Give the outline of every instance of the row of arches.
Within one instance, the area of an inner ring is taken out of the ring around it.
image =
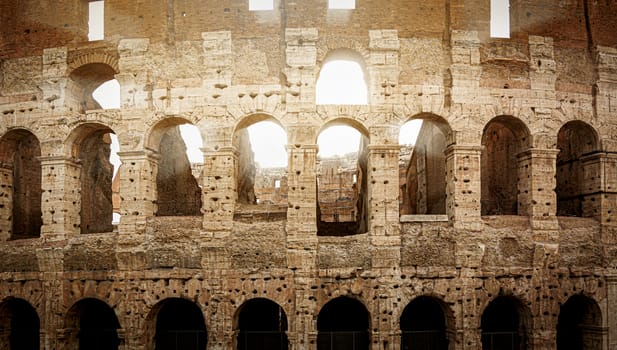
[[[67,141],[78,180],[79,225],[80,233],[111,232],[114,213],[118,213],[120,204],[118,165],[110,163],[111,141],[116,136],[110,127],[96,123],[86,123],[74,130]],[[12,238],[38,237],[42,223],[41,214],[41,146],[33,133],[24,129],[13,129],[0,138],[0,178],[3,196],[0,196],[0,210],[8,220],[0,224],[0,230]],[[531,136],[526,126],[517,118],[500,115],[486,125],[482,138],[481,179],[481,215],[522,215],[520,206],[521,198],[520,179],[524,177],[525,164],[520,155],[531,148]],[[354,129],[360,140],[351,156],[318,157],[317,185],[318,189],[319,227],[322,234],[337,232],[366,233],[367,162],[369,137],[365,130]],[[446,214],[446,150],[452,143],[451,130],[445,120],[436,116],[425,116],[417,131],[417,140],[401,158],[399,209],[401,214]],[[179,127],[189,122],[181,118],[171,118],[159,122],[152,131],[147,147],[158,151],[156,183],[158,216],[200,215],[202,206],[200,185],[197,180],[199,169],[186,156],[187,147]],[[557,215],[566,216],[592,217],[597,215],[590,197],[597,193],[597,188],[589,179],[593,171],[594,154],[601,150],[595,129],[581,121],[573,121],[565,124],[557,135],[556,183]],[[253,124],[273,119],[265,115],[235,131],[234,144],[241,154],[238,158],[237,189],[239,203],[257,204],[267,199],[283,206],[287,204],[285,195],[258,198],[272,186],[280,194],[280,182],[286,180],[287,168],[282,168],[259,189],[256,171],[256,166],[246,130]],[[356,125],[345,125],[351,129]]]
[[[202,312],[196,303],[182,298],[168,298],[156,304],[148,316],[145,335],[147,348],[160,350],[205,349],[208,343],[207,326]],[[411,301],[403,310],[400,317],[400,349],[419,349],[446,350],[454,348],[455,338],[455,322],[453,314],[448,305],[440,299],[432,296],[419,296]],[[338,297],[326,303],[317,316],[317,348],[322,350],[345,349],[369,349],[372,330],[370,314],[362,302],[350,297]],[[237,350],[289,349],[287,316],[283,308],[273,301],[263,298],[247,300],[239,309],[234,322],[234,339]],[[120,335],[121,326],[114,310],[100,299],[87,298],[79,301],[70,308],[66,316],[64,337],[71,348],[85,349],[116,350],[123,340]],[[529,348],[531,333],[531,314],[527,306],[514,296],[501,295],[492,300],[482,313],[480,325],[482,348],[486,350],[517,350]],[[556,349],[602,349],[602,320],[600,308],[594,300],[580,293],[569,298],[561,307],[557,325]],[[27,301],[17,298],[9,298],[0,303],[0,348],[28,350],[39,349],[40,321],[36,311]]]

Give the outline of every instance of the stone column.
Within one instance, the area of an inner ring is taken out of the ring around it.
[[[476,146],[458,146],[454,145],[446,148],[446,211],[450,222],[458,228],[479,230],[481,227],[481,161],[482,147]]]
[[[540,149],[534,148],[523,152],[518,155],[519,166],[518,197],[519,206],[518,211],[520,215],[528,215],[531,219],[531,224],[535,232],[543,230],[542,237],[537,237],[536,241],[548,241],[556,240],[558,236],[558,223],[556,217],[557,200],[555,191],[556,185],[556,157],[560,150],[552,149]]]
[[[607,336],[608,340],[606,345],[605,343],[605,349],[617,349],[617,274],[612,273],[612,274],[607,275],[606,279],[607,287],[607,300],[606,304],[608,307],[605,313],[606,319],[604,325],[608,330],[608,334]]]
[[[398,199],[399,189],[399,157],[400,149],[399,145],[369,145],[368,150],[368,163],[367,167],[368,191],[367,195],[368,205],[368,210],[366,217],[368,230],[371,235],[371,243],[373,247],[372,258],[372,264],[373,268],[390,267],[398,267],[400,263],[400,233]]]
[[[118,153],[122,163],[117,176],[120,176],[120,188],[119,192],[122,199],[120,205],[121,220],[118,226],[117,257],[119,270],[137,270],[145,266],[145,256],[135,248],[143,243],[143,235],[145,231],[147,218],[154,215],[156,211],[156,203],[157,195],[156,186],[157,166],[159,158],[158,154],[150,150],[128,151]]]
[[[12,229],[12,224],[13,190],[13,167],[10,165],[0,163],[0,242],[9,240]]]
[[[42,207],[43,225],[41,231],[42,238],[49,240],[62,240],[67,236],[78,235],[80,231],[80,209],[81,205],[80,182],[81,165],[73,159],[62,156],[40,157],[42,170]]]

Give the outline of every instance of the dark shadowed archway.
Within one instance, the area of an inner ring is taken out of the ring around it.
[[[283,309],[276,303],[270,300],[262,298],[258,298],[247,301],[242,307],[239,314],[238,321],[237,350],[288,350],[288,341],[286,333],[287,327],[287,318]]]
[[[338,297],[325,304],[319,313],[317,321],[318,337],[318,342],[317,346],[318,350],[367,350],[369,347],[369,327],[370,317],[368,311],[362,303],[354,299],[347,297]]]
[[[70,348],[76,348],[80,350],[117,350],[120,343],[117,330],[121,328],[116,315],[112,308],[104,302],[100,300],[92,298],[87,298],[79,301],[73,305],[67,314],[67,327],[70,331],[69,342],[78,346]]]
[[[34,350],[39,349],[40,343],[40,321],[36,311],[27,301],[17,298],[8,298],[0,304],[0,349],[15,350]]]
[[[557,327],[557,350],[564,350],[577,349],[584,350],[601,350],[603,342],[602,315],[598,305],[593,299],[582,295],[574,295],[568,299],[566,303],[561,306]]]
[[[164,300],[160,303],[156,319],[155,342],[155,350],[202,350],[206,349],[207,341],[207,335],[205,321],[202,313],[199,307],[193,302],[180,298],[172,298]]]
[[[529,326],[529,312],[527,308],[523,306],[520,300],[512,296],[499,296],[492,301],[483,312],[481,320],[482,340],[482,350],[522,350],[527,349],[528,334]]]
[[[420,296],[412,301],[406,306],[400,319],[401,337],[401,350],[447,350],[449,343],[446,330],[446,316],[442,306],[438,300],[434,298],[426,296]]]

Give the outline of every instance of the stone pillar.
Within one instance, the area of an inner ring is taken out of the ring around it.
[[[317,48],[318,32],[317,28],[285,28],[285,47],[286,67],[284,70],[287,82],[285,92],[285,100],[288,113],[306,111],[314,111],[315,107],[315,88],[317,73],[316,61],[317,59]]]
[[[458,146],[454,145],[446,148],[446,211],[450,222],[457,228],[470,229],[481,229],[481,161],[482,147],[474,146]]]
[[[294,269],[313,269],[316,264],[317,232],[317,195],[316,172],[316,157],[318,149],[317,145],[294,145],[288,147],[289,160],[288,169],[288,192],[287,233],[288,267]]]
[[[122,163],[118,175],[120,179],[120,195],[122,199],[120,206],[121,219],[118,228],[117,255],[118,267],[122,270],[137,270],[145,266],[145,255],[135,248],[143,242],[143,234],[145,233],[146,221],[148,217],[153,216],[156,211],[156,202],[157,196],[156,185],[157,167],[159,156],[154,151],[145,150],[143,151],[127,151],[118,153]]]
[[[608,330],[608,334],[607,336],[608,340],[605,344],[605,349],[617,349],[617,274],[612,273],[612,274],[607,275],[606,279],[607,287],[607,300],[606,304],[608,307],[605,313],[606,319],[604,325]]]
[[[523,152],[518,155],[519,166],[518,197],[519,206],[518,211],[519,215],[528,215],[531,219],[532,229],[548,232],[545,230],[554,231],[552,236],[556,241],[557,237],[558,223],[556,217],[557,200],[555,191],[556,185],[556,157],[560,150],[552,149],[538,149],[534,148]],[[554,240],[547,237],[537,237],[536,241],[541,241]]]
[[[400,71],[399,67],[400,43],[397,30],[388,29],[390,30],[369,30],[369,58],[368,67],[370,79],[369,84],[369,100],[371,105],[395,104],[401,103],[399,91],[399,77]]]
[[[367,167],[368,191],[367,195],[368,199],[367,227],[371,235],[372,253],[372,264],[373,268],[390,267],[398,267],[400,263],[400,233],[398,199],[399,157],[400,149],[399,145],[369,145],[368,150],[368,163]]]
[[[535,36],[529,36],[528,40],[529,44],[530,64],[530,81],[532,90],[543,90],[554,91],[555,89],[556,75],[556,63],[554,59],[554,53],[553,38],[549,37]]]
[[[10,165],[0,163],[0,242],[9,240],[11,235],[12,225],[13,189],[13,167]]]
[[[42,207],[43,225],[41,231],[41,237],[47,240],[61,240],[68,236],[80,234],[80,209],[81,205],[80,182],[81,165],[73,159],[61,156],[40,157],[42,170]]]

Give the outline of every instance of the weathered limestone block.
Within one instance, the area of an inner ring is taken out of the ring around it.
[[[539,230],[557,230],[557,222],[555,219],[557,204],[557,200],[555,192],[556,182],[554,174],[556,173],[555,159],[559,150],[549,149],[537,149],[535,148],[518,155],[519,160],[520,174],[519,178],[524,180],[519,182],[519,213],[532,216],[531,223]]]
[[[69,236],[79,234],[80,230],[80,213],[81,200],[80,189],[78,182],[81,166],[75,160],[60,156],[41,157],[42,176],[42,187],[44,190],[42,194],[42,202],[43,226],[41,230],[41,235],[51,240],[61,240]]]
[[[556,73],[556,63],[554,59],[553,46],[553,38],[536,36],[530,36],[529,39],[530,65],[530,74],[531,88],[535,90],[555,90]]]
[[[450,220],[455,227],[471,229],[479,229],[480,222],[479,221],[481,210],[481,178],[478,170],[480,169],[482,148],[473,146],[450,146],[446,151],[446,211]]]

